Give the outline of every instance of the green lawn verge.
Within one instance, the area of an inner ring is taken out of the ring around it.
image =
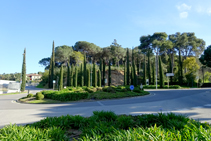
[[[66,141],[70,140],[89,141],[93,140],[97,141],[106,140],[110,141],[114,140],[119,141],[129,141],[140,140],[144,141],[149,140],[176,140],[187,140],[185,141],[194,140],[200,140],[207,141],[211,140],[211,128],[210,124],[206,123],[201,123],[197,121],[190,119],[185,116],[181,115],[176,115],[172,113],[165,114],[161,113],[155,114],[146,114],[134,116],[130,115],[117,115],[113,112],[109,111],[94,111],[92,117],[83,117],[78,115],[74,116],[69,115],[57,117],[48,117],[40,121],[35,123],[22,126],[13,125],[7,126],[0,130],[0,140],[62,140]]]
[[[10,93],[4,94],[0,94],[0,96],[7,95],[8,95],[21,94],[26,94],[28,92],[23,92],[19,93],[21,92],[18,92],[14,93]]]

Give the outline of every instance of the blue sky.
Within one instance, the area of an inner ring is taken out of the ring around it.
[[[26,49],[26,59],[27,73],[36,73],[39,71],[44,71],[44,67],[41,67],[38,63],[42,58],[49,57],[51,53],[53,39],[55,42],[55,46],[66,45],[72,46],[78,41],[86,41],[94,43],[102,48],[110,45],[115,38],[122,47],[130,47],[140,45],[139,38],[143,35],[151,35],[155,32],[165,32],[169,35],[178,32],[195,32],[196,37],[205,40],[206,46],[211,45],[211,30],[210,26],[211,20],[211,0],[205,0],[201,1],[195,0],[147,0],[149,1],[140,0],[58,0],[0,0],[0,44],[1,48],[0,63],[0,74],[5,73],[10,73],[21,72],[22,60],[23,60],[22,55],[25,47]]]

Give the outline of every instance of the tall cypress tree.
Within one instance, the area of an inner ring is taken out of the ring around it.
[[[183,81],[182,83],[183,79],[183,68],[182,64],[181,51],[179,49],[179,84],[182,85]]]
[[[133,63],[133,83],[136,88],[137,85],[137,79],[136,74],[135,61]]]
[[[152,63],[152,82],[154,86],[155,84],[155,63]]]
[[[152,83],[151,78],[151,67],[150,54],[150,50],[148,48],[148,68],[147,66],[148,70],[148,72],[147,70],[148,74],[149,84],[151,84]]]
[[[84,77],[83,64],[81,62],[81,87],[85,86],[84,85]]]
[[[90,87],[90,71],[88,67],[87,70],[87,87]]]
[[[130,82],[129,79],[130,72],[129,69],[129,49],[127,47],[127,84],[128,86]]]
[[[68,62],[67,65],[68,63],[67,68],[67,86],[70,86],[70,66]]]
[[[139,67],[139,59],[137,55],[137,65],[136,63],[137,69],[137,74],[138,76],[140,72]]]
[[[129,84],[133,85],[133,77],[134,79],[133,70],[133,66],[131,64],[131,69],[130,74],[131,76],[130,79],[131,77],[130,81],[131,83]]]
[[[144,65],[143,78],[143,84],[146,85],[146,59],[144,54]]]
[[[101,77],[102,75],[103,66],[102,63],[102,59],[100,57],[100,64],[99,69],[101,73]],[[101,82],[102,84],[102,80],[101,78]]]
[[[78,75],[77,66],[75,66],[75,72],[74,83],[74,87],[77,87],[77,83]]]
[[[102,80],[103,84],[102,82],[103,86],[105,86],[105,59],[103,59],[103,82]]]
[[[164,79],[163,68],[161,60],[161,56],[159,56],[159,73],[160,81],[159,79],[160,87],[161,88],[165,87],[164,86]]]
[[[60,72],[59,85],[59,91],[63,89],[63,65],[61,65]]]
[[[72,64],[71,66],[71,71],[70,82],[70,86],[74,86],[73,81],[74,83],[73,79],[74,75],[73,77],[74,68]]]
[[[101,72],[102,71],[98,70],[98,86],[101,87],[101,79],[102,81],[101,76]]]
[[[54,44],[54,40],[53,42],[53,43],[52,47],[53,45],[52,50],[51,63],[51,75],[50,84],[50,88],[53,88],[54,72],[55,60]]]
[[[108,79],[108,86],[112,85],[111,84],[111,63],[109,58],[109,66]]]
[[[169,61],[169,73],[173,73],[172,70],[172,63],[171,56],[170,54]],[[172,80],[172,76],[170,76],[170,82],[172,85],[173,78]]]
[[[93,60],[93,66],[92,64],[93,69],[92,67],[92,73],[91,71],[92,75],[92,86],[95,86],[95,64]]]
[[[87,72],[85,71],[87,71],[86,66],[86,54],[84,52],[84,70],[83,71],[84,75],[83,73],[84,77],[84,86],[87,86],[87,75],[86,77]]]
[[[22,70],[22,78],[21,89],[22,93],[25,89],[26,83],[26,57],[25,59],[26,55],[26,49],[24,49],[23,59]]]
[[[126,66],[126,59],[124,62],[124,85],[127,85],[127,79]]]
[[[94,77],[92,78],[94,78],[94,82],[93,86],[96,87],[97,87],[97,73],[96,68],[94,63],[94,72],[93,70],[94,75],[93,73]]]

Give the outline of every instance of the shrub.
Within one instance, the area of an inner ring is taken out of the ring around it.
[[[28,93],[27,98],[33,97],[35,95],[31,94],[29,94]]]
[[[36,100],[40,100],[44,99],[44,95],[41,93],[37,93],[36,96]]]
[[[87,88],[87,90],[89,93],[93,93],[97,91],[97,88]]]
[[[98,86],[97,91],[103,91],[103,88],[101,87],[99,87]]]
[[[107,90],[107,92],[111,92],[115,91],[115,89],[111,87],[108,87]]]

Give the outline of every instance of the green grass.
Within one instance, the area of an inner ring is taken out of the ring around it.
[[[26,94],[28,92],[23,92],[19,93],[21,92],[18,92],[14,93],[10,93],[4,94],[0,94],[0,96],[7,95],[8,95],[21,94]]]
[[[211,126],[207,123],[201,123],[197,121],[190,119],[185,116],[181,115],[176,115],[172,113],[165,114],[161,113],[155,114],[149,114],[133,116],[131,115],[117,115],[113,112],[109,111],[94,111],[92,117],[83,117],[78,115],[74,116],[69,115],[57,117],[48,117],[38,122],[24,126],[20,126],[12,125],[0,129],[0,140],[32,140],[32,138],[35,140],[74,140],[72,139],[83,141],[89,141],[93,140],[98,141],[104,140],[113,141],[113,140],[120,141],[131,141],[140,140],[144,141],[149,140],[156,140],[160,141],[163,140],[172,141],[170,140],[181,141],[197,140],[210,141],[211,139]]]

